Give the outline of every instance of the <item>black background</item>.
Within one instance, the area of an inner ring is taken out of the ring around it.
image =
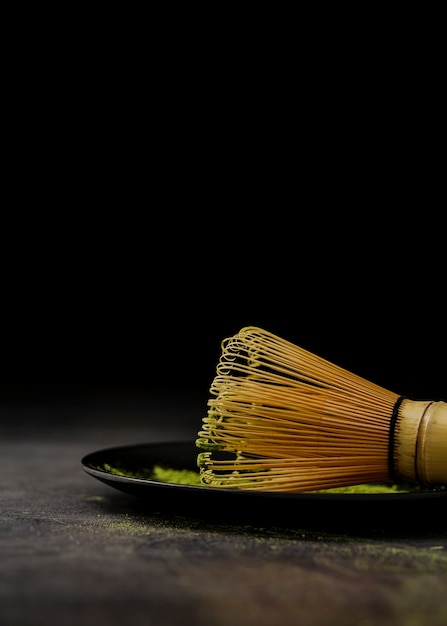
[[[247,325],[259,325],[404,395],[446,398],[445,276],[446,257],[444,173],[438,158],[439,80],[430,80],[430,65],[419,65],[417,49],[396,72],[377,73],[382,61],[364,56],[361,68],[341,45],[339,54],[346,64],[332,65],[329,57],[295,65],[270,64],[269,52],[249,65],[250,54],[230,59],[218,46],[210,57],[191,43],[185,56],[176,48],[160,56],[151,41],[135,40],[125,54],[116,41],[106,50],[69,48],[60,59],[54,47],[39,46],[39,62],[28,54],[8,103],[15,121],[4,173],[5,185],[1,237],[1,314],[0,391],[9,400],[76,393],[83,389],[170,390],[174,393],[194,389],[206,397],[223,338]]]
[[[10,285],[3,290],[2,370],[1,395],[11,400],[68,395],[96,389],[148,392],[167,390],[180,396],[186,391],[196,391],[206,399],[223,338],[248,325],[259,325],[399,393],[421,398],[446,398],[445,356],[446,350],[444,284],[444,236],[437,223],[416,222],[404,228],[401,221],[393,229],[385,216],[337,211],[310,211],[305,201],[297,194],[289,211],[278,211],[275,207],[283,202],[273,194],[261,207],[231,211],[222,203],[213,202],[218,190],[210,190],[209,206],[200,210],[165,207],[168,216],[159,214],[156,199],[149,193],[140,201],[148,207],[132,213],[123,206],[94,219],[87,213],[81,218],[75,209],[64,221],[48,215],[43,226],[41,214],[18,226],[15,235],[17,246],[6,263],[4,274]]]

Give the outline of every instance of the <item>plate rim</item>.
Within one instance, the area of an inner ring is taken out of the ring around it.
[[[81,464],[85,472],[95,478],[104,482],[139,486],[148,488],[180,490],[184,492],[229,494],[233,497],[290,500],[339,501],[362,502],[366,501],[371,502],[381,502],[403,500],[421,500],[447,497],[447,490],[433,491],[379,493],[322,493],[300,492],[281,492],[213,487],[204,485],[190,485],[163,481],[152,479],[145,479],[129,476],[124,476],[93,467],[91,463],[95,456],[130,452],[137,449],[171,447],[178,446],[191,447],[196,444],[194,440],[184,439],[169,441],[145,442],[133,444],[119,445],[98,449],[85,454],[81,459]]]

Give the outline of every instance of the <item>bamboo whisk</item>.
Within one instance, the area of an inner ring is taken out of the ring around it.
[[[261,490],[303,492],[358,484],[406,480],[429,485],[447,484],[447,401],[410,401],[258,327],[245,327],[232,337],[224,339],[215,377],[211,385],[208,415],[203,420],[196,444],[199,449],[198,462],[203,483],[217,487]]]

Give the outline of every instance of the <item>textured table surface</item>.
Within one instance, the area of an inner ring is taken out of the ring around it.
[[[89,452],[108,447],[193,438],[204,408],[200,399],[161,393],[141,396],[129,394],[100,394],[38,402],[1,401],[0,406],[0,624],[7,626],[80,626],[151,625],[216,626],[281,626],[286,625],[327,626],[445,626],[447,622],[447,529],[420,533],[362,536],[317,532],[303,528],[282,529],[201,521],[186,514],[177,517],[143,507],[139,501],[100,482],[84,472],[80,459]]]

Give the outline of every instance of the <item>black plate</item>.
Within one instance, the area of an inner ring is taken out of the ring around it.
[[[397,530],[403,534],[412,530],[447,531],[447,490],[421,490],[383,494],[285,493],[213,488],[204,486],[193,486],[136,478],[131,475],[155,465],[181,470],[187,469],[197,471],[197,449],[194,441],[134,445],[105,449],[88,454],[80,461],[88,474],[114,488],[136,497],[151,511],[225,522],[266,526],[345,531],[378,530]],[[108,467],[120,467],[124,475],[115,475]]]

